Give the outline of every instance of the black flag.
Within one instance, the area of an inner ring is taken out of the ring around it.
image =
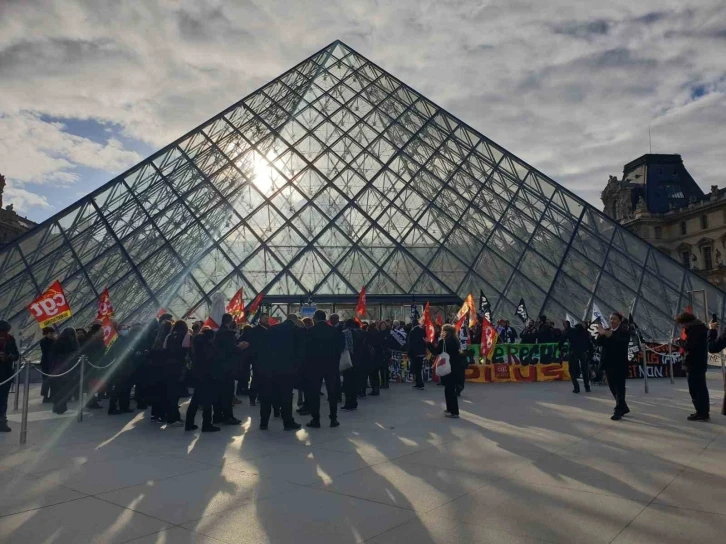
[[[419,316],[419,315],[416,304],[412,302],[410,312],[410,317],[411,321],[418,320]]]
[[[514,313],[522,320],[525,325],[529,318],[525,304],[523,298],[521,298],[519,303]]]
[[[480,291],[479,315],[485,317],[491,324],[491,307],[490,303],[485,295],[481,289]]]

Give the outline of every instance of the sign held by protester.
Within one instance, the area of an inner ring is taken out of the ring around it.
[[[47,327],[73,316],[65,295],[60,281],[56,280],[47,290],[27,306],[28,309],[39,324],[41,328]]]

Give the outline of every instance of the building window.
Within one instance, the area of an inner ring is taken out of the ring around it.
[[[712,254],[712,250],[711,246],[705,246],[703,248],[704,262],[705,270],[709,270],[713,269]]]
[[[707,229],[708,227],[708,219],[707,215],[702,215],[700,219],[701,225],[701,229]]]
[[[686,235],[687,233],[687,225],[685,221],[682,221],[680,225],[681,229],[681,233],[682,235]]]
[[[662,227],[660,226],[655,226],[655,239],[658,240],[662,239]]]
[[[687,268],[690,269],[690,251],[686,250],[681,252],[681,257],[682,265]]]

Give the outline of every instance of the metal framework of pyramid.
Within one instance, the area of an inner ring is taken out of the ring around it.
[[[161,306],[179,316],[210,301],[217,291],[228,299],[242,286],[247,300],[263,291],[267,301],[290,302],[325,299],[352,302],[363,285],[370,300],[455,302],[482,289],[493,304],[494,315],[512,318],[519,299],[524,298],[531,314],[544,313],[558,321],[566,314],[587,318],[594,302],[603,311],[631,311],[648,338],[669,339],[675,314],[689,303],[703,316],[698,297],[691,301],[690,292],[706,290],[708,311],[723,315],[724,293],[668,258],[535,169],[410,88],[338,40],[300,64],[5,247],[0,254],[0,313],[30,345],[39,340],[38,327],[24,307],[54,280],[61,279],[74,312],[69,326],[85,326],[94,318],[99,294],[108,286],[119,319],[138,321],[153,316]]]

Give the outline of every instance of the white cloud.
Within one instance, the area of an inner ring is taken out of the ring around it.
[[[722,52],[726,43],[726,24],[718,16],[723,0],[684,0],[674,5],[657,0],[601,2],[494,0],[486,2],[446,1],[373,1],[223,2],[219,1],[89,2],[61,1],[1,3],[0,7],[0,116],[22,127],[9,146],[6,135],[0,142],[0,171],[9,155],[17,180],[72,182],[74,164],[117,171],[137,159],[113,139],[104,146],[67,135],[61,127],[41,122],[38,116],[90,119],[119,124],[126,135],[160,148],[338,37],[360,52],[511,151],[597,205],[608,174],[617,174],[625,163],[648,151],[648,124],[652,125],[654,152],[680,153],[701,187],[723,182],[720,170],[725,145],[726,77]],[[701,85],[706,94],[696,99],[691,91]]]
[[[15,186],[9,181],[3,193],[3,205],[13,205],[16,212],[22,215],[32,208],[39,208],[46,209],[51,207],[46,197],[26,190],[22,188]]]

